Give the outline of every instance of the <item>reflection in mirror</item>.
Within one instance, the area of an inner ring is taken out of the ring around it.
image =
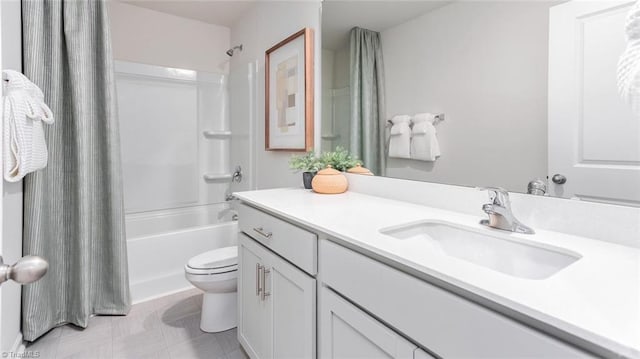
[[[323,4],[322,43],[322,146],[325,151],[342,145],[358,156],[376,175],[469,186],[499,186],[513,191],[626,205],[640,206],[640,119],[618,93],[617,80],[618,63],[627,46],[626,22],[634,1],[343,1],[325,0]],[[637,59],[626,64],[638,66]]]

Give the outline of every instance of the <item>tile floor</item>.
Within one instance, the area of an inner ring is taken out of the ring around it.
[[[202,298],[201,291],[192,289],[154,300],[134,305],[128,316],[98,316],[91,319],[88,328],[83,330],[71,325],[56,328],[26,347],[26,351],[39,352],[39,358],[48,359],[76,358],[83,359],[141,359],[145,358],[172,359],[204,358],[211,359],[248,359],[237,340],[236,329],[214,334],[202,332],[199,328]]]

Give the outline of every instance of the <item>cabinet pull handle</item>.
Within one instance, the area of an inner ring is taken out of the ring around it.
[[[258,228],[253,228],[254,231],[262,236],[266,238],[271,238],[272,236],[272,232],[265,232],[263,227],[256,227]]]
[[[256,278],[255,276],[256,284],[256,296],[259,296],[262,290],[260,281],[262,268],[264,268],[258,263],[256,263]]]
[[[266,274],[271,273],[271,270],[266,268],[267,267],[263,267],[262,270],[262,291],[261,298],[263,301],[267,298],[266,297],[271,295],[271,293],[266,291]]]

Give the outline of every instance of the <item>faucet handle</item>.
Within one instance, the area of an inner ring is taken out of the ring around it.
[[[495,205],[505,206],[509,206],[509,194],[507,190],[501,187],[477,187],[478,190],[484,190],[488,191],[490,199]]]

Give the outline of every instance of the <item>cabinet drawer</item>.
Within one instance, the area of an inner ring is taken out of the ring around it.
[[[313,276],[317,273],[317,235],[252,207],[242,204],[238,206],[240,230],[266,247],[277,253],[292,263]]]
[[[516,358],[529,357],[582,358],[591,356],[571,346],[454,294],[327,240],[321,240],[319,247],[321,276],[324,283],[367,310],[374,315],[438,355],[445,358],[461,357],[474,358]]]

